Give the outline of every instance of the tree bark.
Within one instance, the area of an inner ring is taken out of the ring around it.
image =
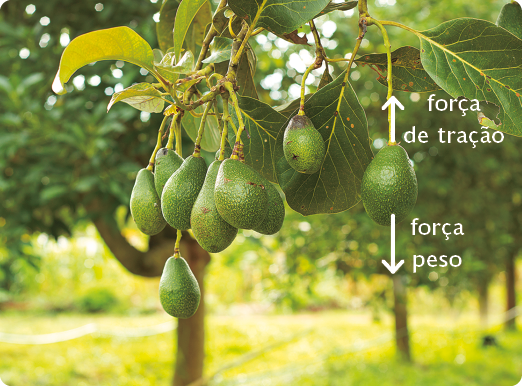
[[[516,329],[516,318],[512,314],[516,306],[516,293],[515,289],[516,281],[515,254],[513,253],[509,253],[506,259],[506,307],[507,315],[505,323],[505,328],[511,330]]]
[[[488,324],[489,297],[489,280],[484,280],[479,282],[478,286],[479,302],[479,312],[481,327],[486,328]]]
[[[204,279],[205,269],[210,260],[210,255],[204,250],[199,245],[195,240],[191,239],[181,244],[181,254],[187,261],[199,284],[201,293],[201,298],[199,307],[195,315],[187,319],[178,319],[177,338],[177,356],[173,386],[185,386],[203,377],[204,351],[204,343],[205,333],[204,329],[205,305]]]
[[[396,340],[397,352],[402,359],[409,362],[411,358],[409,340],[407,306],[407,290],[405,284],[405,277],[397,274],[393,276],[394,307]]]

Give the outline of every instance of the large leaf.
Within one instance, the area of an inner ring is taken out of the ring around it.
[[[207,0],[199,10],[194,18],[188,31],[185,38],[185,44],[187,49],[197,53],[197,46],[202,46],[204,38],[208,32],[207,27],[210,28],[210,24],[212,23],[212,9],[211,4]]]
[[[220,143],[219,125],[217,119],[214,115],[207,115],[206,124],[200,147],[205,151],[214,152],[219,149]],[[191,139],[194,143],[196,140],[200,125],[201,119],[200,117],[193,117],[187,110],[182,119],[182,124],[184,129]],[[194,110],[197,113],[203,113],[204,108],[200,106]]]
[[[499,26],[507,30],[516,36],[520,39],[522,39],[522,6],[516,2],[505,4],[500,13],[496,22],[497,26]]]
[[[328,4],[330,0],[299,1],[284,0],[230,0],[229,5],[236,15],[245,19],[250,24],[257,18],[256,27],[262,27],[276,34],[285,34],[290,33],[309,21],[322,11]]]
[[[404,46],[392,52],[392,85],[394,90],[410,92],[425,92],[439,90],[440,88],[423,68],[420,58],[420,53],[418,49],[410,46]],[[379,54],[363,55],[354,61],[360,66],[368,65],[379,74],[377,80],[387,88],[387,53]]]
[[[282,105],[276,106],[274,109],[284,115],[287,119],[296,114],[297,114],[298,110],[300,106],[300,98],[298,98],[286,103]],[[305,104],[307,100],[308,101],[313,94],[314,93],[310,93],[305,95]]]
[[[202,62],[205,63],[219,63],[225,61],[229,61],[231,54],[233,40],[225,37],[215,37],[211,46],[211,55]]]
[[[174,26],[173,37],[174,41],[174,45],[173,45],[176,58],[179,58],[184,40],[191,24],[194,18],[198,12],[201,7],[205,4],[207,0],[183,0],[180,4],[177,11]]]
[[[152,49],[148,43],[135,32],[131,29],[127,27],[114,27],[116,28],[105,29],[83,34],[72,40],[62,53],[59,68],[52,86],[54,92],[58,94],[62,94],[66,93],[64,85],[78,69],[90,63],[102,60],[120,60],[129,62],[144,68],[153,73],[153,62],[154,58]]]
[[[266,178],[272,182],[276,182],[276,178],[273,166],[273,152],[277,135],[286,120],[284,116],[275,110],[270,106],[254,98],[248,97],[239,97],[239,106],[242,112],[246,130],[241,136],[244,146],[245,163],[253,167]],[[233,144],[236,139],[233,130],[229,129],[229,141]],[[232,109],[231,114],[238,128],[238,121],[234,110]]]
[[[161,99],[161,92],[149,83],[138,83],[119,92],[114,93],[107,108],[108,112],[114,104],[121,101],[130,105],[139,110],[151,113],[159,113],[163,111],[164,103],[163,99]]]
[[[280,130],[277,139],[274,157],[274,163],[278,181],[286,196],[287,201],[291,208],[304,215],[323,213],[336,213],[349,209],[360,201],[360,189],[363,173],[373,157],[370,147],[366,116],[350,84],[344,82],[344,72],[334,81],[315,93],[305,104],[305,112],[324,139],[326,147],[326,155],[320,170],[313,174],[304,174],[296,172],[286,161],[283,150],[283,139],[285,127]]]
[[[421,41],[421,60],[425,69],[440,87],[452,96],[491,102],[497,105],[500,109],[498,116],[500,123],[497,129],[511,135],[522,136],[522,41],[506,30],[488,21],[466,18],[446,22],[432,29],[417,34]],[[488,117],[491,121],[495,117]]]

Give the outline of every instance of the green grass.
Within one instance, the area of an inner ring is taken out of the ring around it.
[[[213,383],[221,385],[333,385],[462,386],[514,386],[522,376],[522,333],[493,331],[499,342],[499,347],[482,348],[480,342],[483,335],[472,322],[473,318],[462,318],[457,322],[447,317],[437,316],[413,317],[411,321],[413,364],[405,364],[396,360],[391,320],[387,319],[380,323],[373,323],[369,314],[340,311],[312,314],[249,316],[209,316],[207,323],[207,352],[206,373],[210,374],[247,353],[288,339],[300,332],[303,334],[219,375]],[[174,345],[173,333],[138,338],[122,338],[94,334],[66,342],[43,345],[20,345],[0,343],[0,377],[8,386],[29,385],[33,386],[44,385],[170,385]],[[96,323],[104,332],[133,327],[156,325],[172,319],[163,314],[134,316],[61,314],[54,315],[18,313],[3,313],[0,318],[0,332],[27,334],[38,334],[55,332],[73,328],[89,323]]]

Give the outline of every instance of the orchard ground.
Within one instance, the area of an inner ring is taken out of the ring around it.
[[[496,329],[488,331],[496,337],[498,346],[482,347],[483,331],[474,323],[476,315],[462,315],[456,320],[445,315],[418,315],[411,318],[414,364],[404,364],[396,360],[391,319],[387,318],[378,323],[373,322],[369,312],[329,311],[288,315],[211,315],[206,322],[208,335],[206,373],[210,374],[250,353],[269,348],[258,356],[222,372],[212,384],[221,385],[327,385],[435,385],[454,386],[516,385],[522,373],[522,332],[507,333]],[[45,345],[20,345],[0,343],[0,377],[8,385],[141,385],[170,385],[173,363],[174,340],[172,331],[154,336],[137,338],[121,338],[98,335],[90,335],[71,341]],[[54,315],[7,312],[0,321],[0,331],[14,333],[49,333],[73,328],[95,322],[101,330],[127,329],[131,327],[156,325],[172,319],[163,313],[135,316],[64,314]]]

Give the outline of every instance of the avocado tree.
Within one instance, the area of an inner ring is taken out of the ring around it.
[[[186,229],[187,213],[192,223],[195,203],[209,174],[192,179],[192,172],[186,172],[188,162],[218,150],[220,164],[216,179],[216,195],[203,197],[214,202],[209,213],[235,228],[265,229],[266,233],[276,231],[282,221],[279,214],[270,214],[272,208],[280,208],[280,197],[273,194],[271,182],[280,186],[290,207],[303,215],[338,213],[350,209],[359,202],[364,172],[373,159],[365,112],[350,83],[352,63],[370,66],[379,72],[381,82],[388,87],[387,100],[395,91],[424,92],[441,88],[454,98],[460,97],[493,103],[498,110],[479,114],[480,124],[513,135],[521,134],[521,57],[520,8],[515,2],[505,6],[497,24],[482,20],[462,18],[446,22],[430,30],[421,32],[396,22],[371,18],[365,0],[329,3],[323,0],[304,2],[270,1],[221,1],[211,14],[209,2],[167,0],[162,4],[157,25],[159,50],[155,50],[131,28],[118,27],[87,33],[71,41],[63,53],[53,89],[61,94],[72,87],[65,84],[79,68],[101,60],[125,61],[138,65],[149,78],[113,94],[108,108],[121,100],[146,113],[162,113],[164,120],[150,119],[160,127],[155,133],[148,129],[144,139],[136,128],[114,125],[123,132],[113,146],[122,146],[126,152],[138,152],[132,145],[147,146],[152,138],[156,145],[148,163],[139,156],[148,180],[170,150],[187,159],[168,179],[173,194],[159,196],[155,185],[137,183],[132,195],[144,197],[135,219],[138,226],[150,234],[156,231],[146,229],[140,221],[157,208],[152,221],[173,223],[178,230]],[[291,103],[279,105],[259,96],[255,81],[256,58],[248,39],[262,35],[275,36],[292,44],[315,44],[315,58],[307,69],[293,69],[301,86],[301,97]],[[97,197],[84,206],[88,212],[100,214],[93,217],[99,231],[121,262],[133,272],[155,276],[172,251],[174,234],[179,245],[189,239],[168,226],[150,238],[151,252],[146,254],[132,249],[121,235],[105,207],[104,197]],[[339,57],[330,57],[314,20],[331,12],[347,11],[356,7],[359,11],[359,35],[352,40],[353,51]],[[201,377],[203,354],[201,317],[196,323],[193,318],[179,321],[179,364],[175,384],[186,384]],[[302,155],[290,148],[284,139],[292,116],[306,116],[311,123],[304,128],[316,130],[324,140],[322,146],[314,139]],[[406,47],[392,52],[386,27],[397,27],[419,38],[420,49]],[[358,55],[363,39],[374,32],[382,32],[386,53],[379,55]],[[201,221],[199,243],[212,248],[212,227],[209,221]],[[208,254],[191,241],[182,254],[199,254],[202,268],[208,261]],[[319,154],[319,169],[311,174],[293,163],[307,158],[317,165],[315,154]],[[325,68],[316,80],[316,93],[306,93],[310,72]],[[397,208],[377,201],[384,214],[394,214]],[[61,103],[70,104],[71,115],[80,108],[68,99],[60,98]],[[65,191],[48,192],[48,198],[65,197]],[[193,183],[186,193],[177,188],[188,180]],[[200,269],[192,263],[193,270],[201,285]],[[308,23],[306,36],[299,35],[299,28]],[[391,137],[387,149],[397,146]],[[234,150],[226,161],[227,147]],[[121,192],[128,203],[129,192]],[[188,136],[195,145],[187,147]],[[276,218],[275,224],[261,224]],[[7,221],[17,221],[13,214]],[[316,148],[324,146],[324,153]],[[237,182],[236,176],[245,176]]]

